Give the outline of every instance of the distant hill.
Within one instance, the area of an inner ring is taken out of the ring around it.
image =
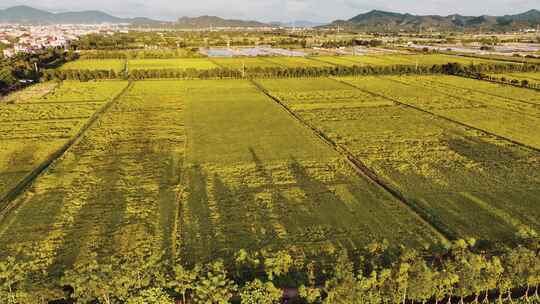
[[[216,16],[186,17],[179,18],[177,22],[170,22],[155,20],[143,17],[131,18],[121,18],[99,11],[90,11],[70,12],[54,13],[22,5],[0,10],[0,23],[42,24],[90,24],[113,23],[128,23],[134,25],[162,25],[168,27],[185,28],[194,29],[199,28],[222,27],[268,27],[268,24],[255,21],[234,20],[224,19]]]
[[[324,25],[307,21],[298,21],[287,23],[273,23],[269,24],[256,21],[226,19],[215,16],[181,17],[175,22],[160,21],[142,17],[132,18],[121,18],[99,11],[87,11],[54,13],[22,5],[0,10],[0,23],[45,24],[66,24],[70,23],[89,24],[112,23],[128,23],[134,25],[156,25],[168,27],[187,29],[224,28],[255,28],[276,26],[291,27],[312,27],[331,28],[340,27],[346,29],[373,31],[397,31],[401,30],[414,31],[434,29],[435,30],[473,30],[477,29],[501,31],[528,28],[536,28],[540,21],[540,11],[534,9],[521,14],[498,16],[473,16],[451,15],[447,16],[431,15],[424,16],[374,10],[354,17],[348,20],[337,20],[328,25]]]
[[[253,28],[262,27],[268,27],[271,25],[256,21],[250,21],[230,19],[224,19],[219,17],[213,16],[201,16],[199,17],[182,17],[177,20],[176,27],[181,28],[193,29],[208,28],[212,27],[217,28],[245,28],[249,27]]]
[[[477,29],[501,31],[506,30],[514,30],[526,28],[536,28],[540,21],[540,11],[534,9],[521,14],[500,16],[464,16],[456,14],[447,16],[431,15],[424,16],[375,10],[362,14],[356,16],[348,20],[337,20],[330,24],[322,27],[330,28],[337,27],[371,31],[393,31],[404,30],[417,31],[421,29],[448,30],[473,30]]]
[[[146,18],[119,18],[100,11],[87,11],[73,12],[53,13],[46,11],[37,9],[27,6],[14,6],[0,11],[0,22],[3,23],[42,24],[68,24],[72,23],[87,24],[114,23],[148,24],[155,23],[160,23],[162,22]]]

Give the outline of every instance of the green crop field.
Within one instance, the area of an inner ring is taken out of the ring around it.
[[[497,61],[478,58],[472,58],[439,54],[430,54],[428,55],[370,55],[354,56],[320,57],[321,60],[340,65],[350,66],[350,62],[354,65],[370,65],[379,66],[402,65],[417,65],[428,66],[446,64],[450,62],[463,64],[464,65],[489,63],[493,63]]]
[[[35,84],[23,90],[14,92],[4,97],[0,98],[0,102],[9,103],[19,103],[28,102],[34,100],[43,96],[51,92],[58,84],[54,82],[44,82],[42,83]]]
[[[125,66],[125,60],[115,59],[102,59],[100,60],[84,59],[69,62],[60,68],[62,70],[113,70],[116,72],[120,72],[124,70]]]
[[[248,68],[255,68],[257,67],[262,68],[275,67],[279,67],[280,65],[269,61],[262,57],[248,57],[244,58],[213,58],[210,60],[220,66],[233,69],[242,69],[243,67]]]
[[[332,67],[336,65],[325,62],[316,60],[316,56],[315,59],[300,57],[268,57],[263,60],[279,65],[278,66],[289,68],[313,67]]]
[[[102,82],[84,83],[66,82],[59,86],[49,83],[29,88],[16,96],[25,96],[16,103],[0,103],[0,198],[13,188],[26,176],[55,152],[79,131],[84,124],[93,114],[122,90],[126,86],[126,82]],[[49,94],[43,95],[42,88],[47,88]],[[77,100],[74,100],[74,94],[77,94]],[[37,93],[34,97],[30,97],[33,93]]]
[[[127,253],[136,248],[149,252],[162,249],[173,250],[172,245],[177,206],[176,200],[181,176],[184,150],[183,106],[174,83],[162,82],[137,83],[137,84],[102,116],[97,124],[88,130],[82,138],[32,186],[31,190],[21,197],[21,207],[7,216],[0,229],[0,237],[7,250],[19,247],[27,251],[29,256],[39,262],[40,268],[53,273],[96,253],[100,257],[117,253]]]
[[[312,59],[316,60],[339,66],[360,66],[369,65],[366,63],[361,63],[354,59],[354,57],[350,56],[317,56]]]
[[[299,254],[314,256],[332,252],[337,248],[356,248],[378,240],[388,239],[391,243],[419,247],[438,241],[442,238],[407,207],[363,176],[358,176],[338,153],[321,141],[248,81],[147,81],[136,83],[102,115],[97,123],[17,200],[18,208],[6,215],[0,226],[0,240],[4,245],[2,256],[21,249],[44,269],[54,274],[96,254],[100,257],[117,254],[126,254],[136,248],[149,252],[164,251],[190,264],[220,258],[230,258],[240,249],[272,249],[297,248]]]
[[[359,246],[373,240],[386,238],[394,242],[415,245],[432,242],[436,239],[431,230],[403,206],[365,179],[357,176],[341,165],[339,155],[320,141],[285,112],[275,103],[246,81],[187,81],[180,84],[186,88],[186,123],[188,140],[186,188],[187,196],[183,209],[181,240],[184,244],[183,253],[186,260],[195,262],[200,259],[230,256],[239,249],[282,248],[301,245],[309,254],[318,255],[320,248]],[[382,219],[390,220],[391,224],[382,226]]]
[[[540,74],[539,72],[535,73],[531,72],[532,73],[514,73],[494,74],[489,74],[492,76],[499,78],[499,79],[503,77],[510,81],[515,79],[521,82],[522,80],[526,80],[530,83],[540,84]]]
[[[477,128],[540,150],[540,93],[536,91],[511,87],[468,79],[450,76],[443,76],[401,77],[380,77],[369,83],[362,80],[353,80],[353,84],[363,89],[369,90],[373,88],[373,81],[377,84],[376,91],[388,97],[433,113],[459,122],[471,127]]]
[[[480,131],[474,130],[422,111],[395,103],[390,98],[421,94],[423,99],[441,103],[441,107],[453,104],[457,108],[461,106],[454,100],[446,99],[435,91],[407,88],[392,84],[388,78],[361,77],[333,80],[327,79],[263,80],[259,81],[271,94],[283,102],[303,119],[337,144],[347,150],[390,185],[401,192],[416,209],[435,227],[453,237],[474,237],[484,239],[507,241],[523,224],[539,228],[540,209],[535,203],[540,190],[539,152]],[[340,81],[347,81],[362,88],[357,89]],[[530,124],[530,128],[537,128],[538,124]],[[474,221],[469,217],[474,214]]]
[[[219,68],[219,66],[210,61],[208,58],[184,58],[180,59],[130,59],[128,62],[128,70],[144,70],[167,69],[190,69],[205,70]]]
[[[0,270],[13,273],[25,269],[25,283],[4,284],[12,275],[0,275],[0,296],[11,293],[12,286],[47,299],[61,299],[72,284],[76,292],[69,297],[109,297],[102,291],[110,289],[110,303],[131,303],[123,300],[154,288],[164,294],[191,284],[182,303],[226,303],[222,301],[201,300],[210,288],[243,297],[255,277],[278,294],[307,291],[298,286],[308,284],[312,294],[322,285],[329,304],[352,287],[362,297],[368,294],[390,299],[384,303],[447,302],[448,294],[469,297],[487,295],[499,284],[522,287],[531,277],[527,269],[535,266],[535,232],[540,230],[540,98],[539,90],[444,74],[415,74],[413,68],[384,69],[348,69],[342,66],[426,65],[485,60],[443,55],[384,55],[378,56],[138,59],[127,59],[127,80],[93,81],[44,81],[53,77],[0,99]],[[461,285],[484,280],[494,281],[475,291],[461,290]],[[436,298],[427,294],[427,283],[444,291]],[[253,71],[248,77],[237,71],[245,68],[277,68]],[[355,70],[371,76],[327,77],[323,75],[354,75]],[[69,63],[92,67],[92,59]],[[506,283],[505,279],[523,276],[526,280]],[[537,74],[511,74],[532,80]],[[172,79],[200,74],[199,79]],[[96,60],[93,70],[109,61]],[[526,265],[511,273],[524,258]],[[150,79],[166,74],[171,79]]]

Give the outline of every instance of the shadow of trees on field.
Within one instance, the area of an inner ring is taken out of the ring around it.
[[[351,226],[358,226],[349,206],[326,185],[312,177],[301,163],[291,157],[287,168],[297,182],[292,185],[279,185],[254,150],[250,149],[256,173],[263,181],[263,186],[250,186],[245,180],[235,181],[236,186],[230,186],[219,174],[208,175],[200,165],[193,165],[187,170],[189,194],[185,203],[188,221],[183,222],[182,245],[183,261],[189,265],[196,262],[207,261],[220,257],[232,258],[239,249],[255,250],[266,248],[284,248],[288,246],[307,247],[324,244],[352,248],[354,244],[349,235]],[[304,195],[295,197],[293,201],[281,192],[294,189]]]
[[[188,210],[184,207],[184,212],[189,212],[189,220],[183,219],[182,232],[182,241],[181,248],[183,260],[187,265],[192,265],[199,261],[205,261],[211,259],[214,251],[214,246],[215,230],[211,218],[211,213],[208,204],[209,199],[207,191],[207,176],[199,165],[193,165],[187,169],[186,175],[187,179],[188,195],[185,204]]]
[[[98,254],[98,258],[103,258],[113,253],[114,245],[114,234],[123,218],[126,206],[126,202],[122,192],[115,186],[120,178],[120,171],[123,164],[122,157],[115,151],[105,151],[106,155],[110,156],[105,165],[97,163],[92,167],[87,175],[77,177],[71,186],[76,192],[74,199],[83,205],[74,217],[74,222],[63,239],[62,244],[57,248],[55,259],[48,272],[54,275],[72,267],[78,259],[84,248],[94,251]],[[97,180],[97,184],[88,186],[84,184],[91,182]],[[66,200],[65,204],[75,203]]]
[[[535,189],[540,189],[540,167],[534,163],[528,163],[528,157],[540,157],[540,152],[514,145],[500,145],[484,140],[480,137],[468,136],[457,137],[453,136],[446,141],[448,147],[461,156],[478,164],[479,168],[467,171],[468,174],[466,180],[462,174],[450,179],[456,182],[455,188],[467,186],[480,193],[488,204],[510,213],[538,228],[540,227],[540,207],[538,207],[536,197],[538,193]]]

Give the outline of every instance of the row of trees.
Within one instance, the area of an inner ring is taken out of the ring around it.
[[[303,257],[301,251],[255,252],[239,251],[228,264],[218,261],[188,267],[180,262],[174,262],[161,255],[150,254],[142,250],[131,252],[128,256],[100,258],[95,255],[64,272],[58,284],[66,290],[65,296],[54,303],[160,303],[228,303],[233,302],[265,304],[281,303],[286,295],[294,296],[299,303],[383,304],[388,303],[402,304],[411,303],[512,303],[519,298],[525,303],[538,303],[540,279],[540,240],[534,231],[525,228],[520,230],[518,240],[514,247],[498,246],[492,251],[487,251],[481,242],[473,240],[460,240],[421,251],[404,247],[391,249],[386,242],[372,244],[358,251],[328,251],[314,259]],[[11,258],[0,262],[0,299],[9,304],[36,303],[40,298],[36,271],[31,264],[22,264]]]
[[[66,70],[53,69],[49,70],[44,70],[42,73],[42,81],[55,81],[72,80],[87,81],[91,80],[112,79],[120,79],[125,78],[125,73],[119,72],[112,70]]]
[[[536,82],[525,79],[517,79],[502,75],[498,75],[496,76],[479,73],[479,74],[474,75],[475,78],[482,80],[487,80],[493,82],[510,85],[523,87],[526,88],[530,88],[540,90],[540,82]]]
[[[443,68],[443,73],[447,74],[472,76],[482,74],[491,73],[496,74],[526,72],[540,72],[540,64],[515,64],[505,63],[483,64],[478,64],[462,65],[458,63],[449,63],[442,66]]]
[[[535,83],[525,79],[515,79],[505,75],[508,73],[524,72],[540,72],[540,65],[531,64],[525,65],[504,65],[506,64],[487,66],[470,66],[465,68],[455,64],[445,65],[445,73],[447,74],[464,76],[481,80],[486,80],[503,84],[518,86],[526,88],[540,89],[540,83]]]
[[[420,65],[364,66],[309,67],[286,68],[282,67],[252,67],[241,70],[237,69],[222,68],[206,70],[188,69],[173,69],[133,70],[128,74],[105,70],[52,70],[44,71],[43,80],[83,80],[127,78],[134,80],[168,78],[195,79],[193,78],[207,79],[230,78],[278,78],[301,77],[343,76],[366,75],[432,74],[475,75],[490,73],[535,72],[540,71],[540,65],[530,64],[526,65],[506,64],[473,64],[465,66],[457,63],[448,63],[450,64],[434,65],[430,66]]]

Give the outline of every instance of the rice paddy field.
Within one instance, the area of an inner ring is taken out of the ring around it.
[[[59,69],[64,70],[113,70],[116,72],[120,72],[124,70],[126,64],[125,60],[115,59],[102,59],[98,60],[86,59],[81,59],[83,60],[78,60],[66,63]]]
[[[212,69],[219,68],[219,66],[215,64],[207,58],[183,58],[179,59],[132,59],[128,61],[128,70],[146,70],[169,69],[188,69],[207,70]]]
[[[310,58],[300,57],[269,57],[264,60],[274,63],[282,67],[290,68],[313,67],[332,67],[336,65],[324,62],[315,60]]]
[[[285,57],[281,56],[259,57],[238,57],[226,58],[222,57],[202,58],[147,59],[130,59],[126,60],[116,59],[105,59],[101,60],[83,59],[67,63],[59,69],[64,70],[113,70],[118,73],[125,70],[126,66],[129,71],[136,70],[184,69],[207,70],[221,68],[240,69],[244,66],[250,68],[284,67],[285,68],[318,67],[352,66],[356,65],[365,66],[417,65],[430,66],[456,62],[464,65],[488,63],[493,63],[498,61],[488,59],[438,54],[428,54],[426,55],[373,55],[351,56],[327,56],[305,57]]]
[[[470,101],[453,99],[435,90],[405,87],[393,84],[394,78],[363,78],[276,80],[259,80],[260,84],[273,96],[281,101],[302,119],[315,128],[340,147],[350,152],[386,183],[404,195],[411,206],[441,232],[450,237],[474,237],[479,239],[504,241],[511,239],[519,227],[526,225],[538,228],[540,211],[537,203],[540,186],[539,151],[463,125],[394,101],[394,97],[408,103],[398,96],[421,95],[416,100],[430,103],[429,111],[440,107],[441,112],[459,110],[473,118],[477,107],[469,105]],[[408,85],[420,86],[423,81],[429,81],[430,77],[406,78]],[[457,85],[460,79],[444,78],[440,77],[440,81]],[[529,121],[529,130],[535,130],[540,124]],[[501,116],[494,116],[496,121]]]
[[[58,84],[54,82],[45,82],[43,83],[39,83],[26,88],[26,89],[14,92],[11,94],[7,95],[2,98],[0,98],[0,102],[9,103],[20,103],[34,100],[44,96],[53,90]]]
[[[249,81],[150,81],[133,83],[66,152],[23,193],[13,202],[17,207],[3,215],[0,225],[1,256],[21,250],[37,262],[44,271],[55,274],[95,254],[101,257],[129,252],[135,248],[151,252],[164,251],[172,257],[179,258],[188,264],[220,258],[231,258],[240,249],[275,249],[294,248],[300,254],[315,256],[341,248],[356,248],[384,238],[396,244],[420,247],[445,239],[404,204],[365,177],[357,174],[345,163],[341,155],[321,141]]]
[[[0,198],[2,198],[35,169],[77,134],[92,115],[118,94],[128,84],[125,82],[115,81],[113,82],[97,82],[85,83],[65,82],[60,85],[47,83],[32,87],[18,93],[18,102],[10,103],[0,103]],[[45,89],[50,92],[44,94]]]
[[[525,225],[540,230],[540,92],[459,77],[439,76],[405,76],[239,80],[162,80],[47,83],[31,87],[0,103],[0,198],[9,193],[14,194],[0,208],[0,257],[21,253],[38,263],[39,268],[53,276],[97,254],[98,260],[139,250],[150,253],[165,252],[166,257],[191,265],[223,258],[230,261],[239,250],[286,250],[302,256],[320,257],[342,248],[354,250],[376,241],[388,240],[391,245],[421,248],[437,242],[469,237],[491,241],[511,242],[516,232]],[[175,66],[236,67],[240,64],[290,66],[324,63],[325,58],[274,58],[218,59],[130,60],[130,69],[150,69]],[[27,188],[12,192],[24,178],[31,178]]]
[[[97,254],[99,258],[121,252],[129,252],[135,248],[151,253],[165,248],[171,252],[177,208],[177,200],[184,156],[185,139],[183,121],[183,104],[173,83],[136,83],[102,115],[97,123],[50,168],[41,176],[23,196],[19,197],[21,207],[6,216],[0,230],[4,254],[18,247],[39,263],[41,269],[53,274],[93,254]],[[37,253],[34,248],[41,248]]]
[[[188,81],[180,84],[186,88],[186,123],[188,140],[186,178],[186,198],[182,205],[181,229],[179,233],[184,259],[189,261],[234,255],[239,249],[282,248],[297,248],[317,257],[321,251],[339,247],[355,247],[364,245],[373,240],[387,239],[412,246],[427,244],[438,239],[437,234],[404,206],[365,178],[358,176],[342,164],[340,155],[323,143],[247,81]]]
[[[263,57],[245,57],[240,58],[236,57],[237,58],[215,58],[209,59],[213,62],[221,67],[233,69],[242,69],[243,67],[248,68],[266,68],[270,67],[271,68],[280,67],[280,65],[276,63],[267,60]]]
[[[540,84],[540,73],[536,73],[530,72],[532,73],[515,73],[495,74],[489,74],[492,76],[499,78],[499,79],[503,77],[510,81],[515,79],[519,81],[527,80],[529,83],[534,84]]]
[[[347,80],[355,86],[364,90],[373,91],[386,97],[457,122],[504,138],[534,149],[540,149],[540,92],[532,90],[511,87],[485,82],[480,82],[470,79],[451,76],[401,77],[395,76],[366,79]]]
[[[428,54],[426,55],[373,55],[351,56],[329,56],[315,57],[319,60],[334,64],[347,66],[356,65],[390,66],[391,65],[415,65],[428,66],[444,64],[451,62],[459,63],[463,65],[489,63],[493,63],[496,61],[486,59],[457,56],[438,54]]]

